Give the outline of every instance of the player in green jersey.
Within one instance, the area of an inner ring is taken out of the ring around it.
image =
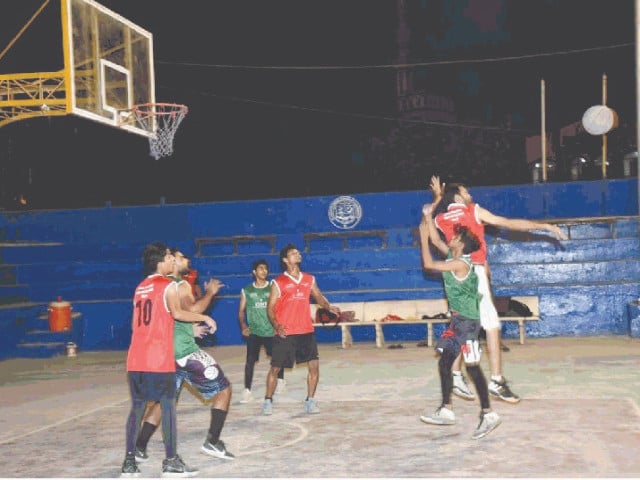
[[[267,261],[262,258],[253,262],[252,267],[253,282],[241,290],[238,317],[241,332],[247,343],[244,376],[244,390],[240,399],[240,403],[249,403],[253,398],[251,391],[255,364],[259,359],[260,350],[263,345],[267,356],[271,357],[274,331],[267,314],[267,305],[270,292],[271,282],[267,280],[269,273],[269,267]],[[285,392],[284,369],[280,369],[275,393],[280,394]]]
[[[429,245],[430,233],[434,228],[431,209],[426,208],[419,227],[422,262],[424,270],[434,270],[442,272],[444,287],[451,313],[451,324],[438,341],[436,349],[440,354],[438,365],[441,385],[442,405],[432,414],[419,417],[424,423],[440,425],[451,425],[456,423],[456,418],[452,408],[451,398],[453,385],[452,366],[457,356],[462,353],[468,373],[471,377],[480,398],[481,407],[480,422],[471,438],[476,439],[484,437],[502,423],[499,415],[491,410],[487,382],[480,366],[481,351],[478,340],[480,328],[480,295],[478,291],[478,278],[472,267],[469,255],[480,247],[479,239],[464,226],[456,226],[455,233],[447,246],[439,238],[430,240],[447,258],[444,262],[432,259]]]

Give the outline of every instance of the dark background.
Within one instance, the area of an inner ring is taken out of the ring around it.
[[[635,29],[633,0],[405,0],[410,30],[410,63],[414,64],[416,87],[455,100],[457,121],[453,126],[401,122],[396,110],[397,0],[247,1],[184,0],[180,2],[104,0],[100,3],[153,33],[156,65],[156,101],[184,103],[191,109],[176,135],[174,156],[155,160],[149,156],[147,139],[75,117],[51,117],[18,122],[0,128],[0,197],[4,208],[14,208],[19,193],[27,196],[27,208],[64,208],[157,203],[162,196],[168,202],[195,202],[424,189],[431,173],[477,185],[511,184],[531,181],[524,149],[524,137],[540,132],[540,80],[544,77],[547,87],[547,127],[550,132],[579,119],[589,106],[602,103],[601,74],[608,74],[608,105],[617,110],[621,127],[610,134],[611,176],[620,175],[622,154],[635,150]],[[58,0],[53,0],[0,62],[0,74],[58,70],[63,68]],[[39,0],[6,0],[0,20],[0,52],[43,2]],[[459,139],[463,125],[501,130],[493,149],[479,153]],[[549,180],[562,180],[560,164],[585,150],[598,151],[600,139],[584,135],[578,146],[557,147],[558,173]],[[386,146],[381,155],[371,151],[371,139],[382,139]],[[449,153],[434,146],[448,141],[457,147]],[[388,142],[391,133],[402,142]]]

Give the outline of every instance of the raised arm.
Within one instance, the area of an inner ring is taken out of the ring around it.
[[[425,218],[424,217],[419,226],[422,264],[424,270],[451,271],[460,276],[465,276],[469,269],[469,266],[464,261],[455,259],[454,260],[446,261],[434,260],[429,249],[429,242],[430,236],[429,231],[429,227]]]
[[[194,313],[202,313],[208,308],[213,298],[224,285],[223,283],[216,279],[211,279],[205,283],[205,291],[203,295],[196,299],[190,285],[186,281],[179,284],[181,289],[180,293],[181,303],[182,307]]]
[[[485,209],[479,206],[476,206],[476,210],[479,220],[486,224],[517,231],[546,230],[554,235],[559,240],[566,240],[569,238],[566,235],[557,225],[525,219],[512,219],[496,215]]]
[[[437,206],[442,199],[444,190],[446,184],[440,182],[439,176],[431,176],[430,185],[430,189],[432,193],[433,197],[432,201],[433,207],[434,212]]]
[[[445,257],[449,250],[448,246],[442,239],[439,234],[436,226],[432,216],[435,209],[435,204],[425,204],[422,209],[423,215],[423,219],[426,223],[428,227],[429,238],[431,242]]]
[[[218,327],[214,319],[209,316],[187,310],[182,307],[178,289],[178,284],[171,284],[166,291],[166,298],[168,307],[174,319],[179,321],[190,322],[205,322],[210,328],[210,333],[214,333]],[[187,285],[190,290],[190,286],[187,283]]]

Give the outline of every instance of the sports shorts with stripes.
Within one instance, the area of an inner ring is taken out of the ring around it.
[[[177,395],[179,394],[181,386],[185,381],[195,388],[202,396],[206,400],[210,399],[220,392],[229,387],[230,383],[219,365],[211,355],[200,349],[180,359],[176,360],[176,369],[175,382]]]

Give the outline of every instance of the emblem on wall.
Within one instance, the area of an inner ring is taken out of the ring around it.
[[[362,208],[359,202],[354,198],[350,196],[340,196],[332,201],[328,208],[328,217],[330,221],[336,228],[343,229],[352,229],[359,223],[362,217]]]

